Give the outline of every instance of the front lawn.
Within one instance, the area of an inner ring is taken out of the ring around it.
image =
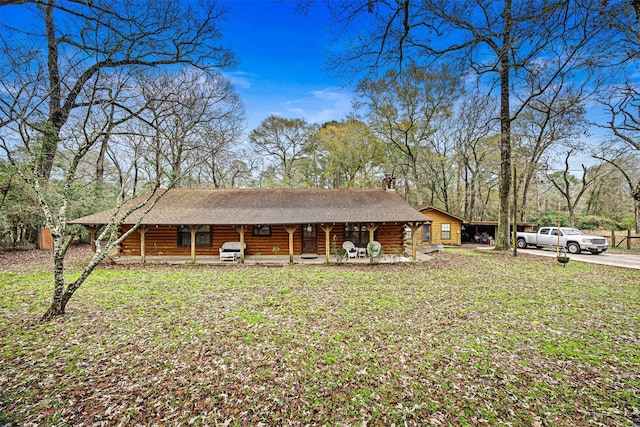
[[[114,267],[97,270],[71,301],[66,317],[44,324],[35,322],[49,303],[52,276],[44,271],[0,272],[0,425],[84,426],[117,425],[405,425],[632,425],[640,422],[640,272],[573,262],[563,269],[552,259],[484,252],[449,251],[424,264],[341,266],[251,266]]]

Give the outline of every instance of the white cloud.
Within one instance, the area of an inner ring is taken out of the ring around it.
[[[248,89],[252,87],[252,82],[255,77],[255,75],[251,73],[239,71],[233,72],[224,72],[223,75],[234,85],[236,89]]]
[[[311,123],[323,123],[332,120],[343,120],[352,110],[352,99],[350,93],[330,87],[325,89],[315,90],[308,92],[308,96],[303,97],[281,103],[281,105],[286,106],[288,114],[294,117],[298,117],[303,118]]]

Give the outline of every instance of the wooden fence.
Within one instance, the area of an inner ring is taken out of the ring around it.
[[[618,231],[612,230],[611,235],[607,238],[610,238],[610,248],[618,248],[631,250],[632,249],[640,249],[640,235],[633,235],[631,230],[622,231]]]

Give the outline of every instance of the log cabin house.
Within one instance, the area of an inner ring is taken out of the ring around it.
[[[265,254],[288,255],[293,263],[293,255],[324,254],[327,260],[336,248],[341,248],[344,241],[352,241],[357,247],[366,247],[371,241],[379,241],[386,254],[404,252],[404,228],[409,227],[414,233],[429,219],[409,205],[393,190],[347,189],[336,190],[314,189],[264,189],[218,190],[171,189],[165,192],[154,207],[142,218],[139,228],[128,236],[118,248],[121,255],[140,256],[143,263],[147,255],[181,256],[190,255],[193,263],[199,255],[219,255],[219,250],[225,242],[240,242],[240,261],[244,261],[245,255]],[[112,220],[115,211],[110,210],[79,218],[69,223],[87,226],[94,240],[98,230]],[[119,232],[123,233],[139,221],[142,214],[137,211],[121,223]],[[414,241],[412,259],[416,260]]]

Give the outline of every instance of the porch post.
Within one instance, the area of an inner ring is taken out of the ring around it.
[[[412,232],[412,261],[416,262],[417,258],[417,232],[420,228],[422,225],[422,223],[409,223],[408,225],[410,228]]]
[[[321,225],[321,229],[325,232],[325,245],[326,259],[326,263],[330,263],[330,232],[332,231],[333,227],[334,226],[326,225]]]
[[[245,259],[244,238],[247,227],[243,225],[241,226],[236,228],[240,236],[240,263],[244,263]]]
[[[284,226],[285,230],[288,232],[289,236],[289,258],[290,258],[289,262],[293,265],[294,244],[294,234],[298,227],[296,226]]]
[[[142,264],[146,263],[146,233],[150,227],[148,226],[141,225],[139,228],[140,238],[140,250],[141,262]]]
[[[378,226],[377,224],[369,224],[367,227],[367,228],[369,232],[369,243],[373,243],[374,239],[374,232],[377,230]]]
[[[191,225],[189,228],[191,238],[190,243],[191,259],[191,263],[195,265],[196,255],[196,235],[198,227],[198,226]]]
[[[91,250],[94,254],[96,251],[96,236],[97,232],[100,228],[100,226],[87,226],[87,228],[90,234],[90,238]]]
[[[377,230],[378,226],[379,225],[373,224],[369,224],[367,227],[367,228],[369,232],[369,244],[372,244],[374,241],[374,232]],[[370,256],[370,263],[373,263],[373,256]]]

